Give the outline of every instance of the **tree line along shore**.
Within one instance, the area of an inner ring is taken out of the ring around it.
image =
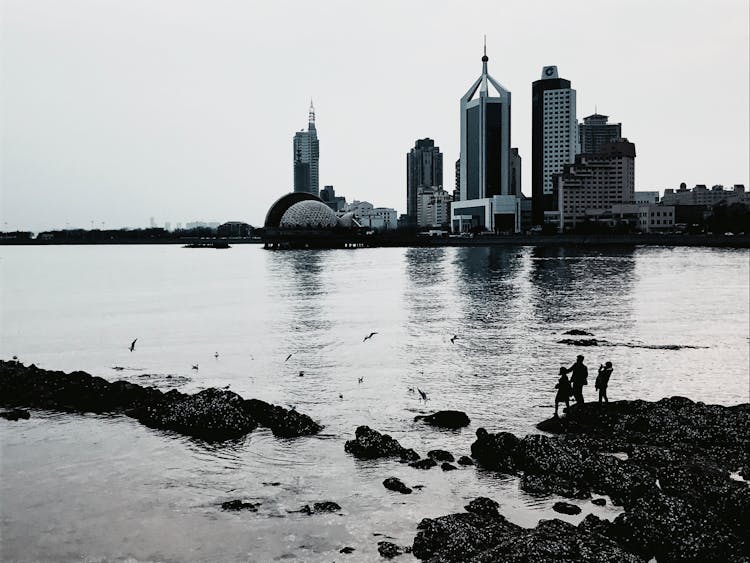
[[[476,467],[518,477],[519,488],[529,494],[584,500],[597,504],[611,502],[624,511],[611,522],[589,513],[577,526],[558,519],[542,520],[532,530],[515,525],[503,516],[502,500],[480,497],[469,502],[461,512],[415,522],[415,538],[410,546],[381,541],[371,547],[387,559],[409,551],[418,559],[429,562],[552,561],[639,562],[716,561],[737,562],[750,560],[750,414],[750,403],[731,406],[709,405],[678,396],[651,402],[638,400],[572,405],[566,416],[542,421],[536,426],[542,433],[518,437],[511,433],[478,428],[467,436],[466,452],[430,451],[424,456],[413,448],[364,425],[342,447],[362,464],[376,458],[391,458],[394,463],[409,464],[416,472],[428,470],[472,470]],[[255,399],[245,399],[229,390],[207,389],[192,395],[119,381],[112,382],[83,372],[64,373],[0,360],[0,407],[11,409],[0,414],[7,425],[21,424],[37,409],[71,412],[120,413],[161,431],[175,432],[215,443],[240,438],[260,426],[269,427],[275,436],[302,440],[321,431],[323,424],[304,414]],[[431,426],[435,432],[471,426],[470,412],[440,411],[414,421]],[[324,512],[347,513],[345,498],[301,507],[304,517]],[[262,513],[262,503],[247,503],[239,499],[218,505],[216,510],[243,510]],[[392,477],[382,482],[389,495],[412,494],[414,487]],[[563,501],[554,504],[559,513],[575,513],[580,507]],[[342,555],[357,551],[351,546],[342,546]]]

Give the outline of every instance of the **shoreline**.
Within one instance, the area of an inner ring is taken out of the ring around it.
[[[750,544],[742,535],[750,524],[750,403],[731,406],[708,405],[677,396],[654,402],[636,400],[573,405],[566,417],[541,421],[536,428],[542,432],[521,437],[502,431],[492,433],[478,427],[469,458],[457,461],[464,471],[482,470],[518,477],[520,489],[526,494],[598,501],[603,494],[625,511],[611,522],[589,514],[577,527],[557,519],[542,520],[531,530],[511,523],[502,515],[502,499],[475,498],[465,506],[467,511],[414,522],[415,541],[408,547],[380,541],[377,550],[387,558],[410,552],[420,560],[449,562],[521,560],[640,561],[716,560],[741,561],[750,556]],[[135,418],[147,425],[213,441],[230,443],[259,424],[273,428],[259,413],[275,413],[283,418],[297,414],[223,390],[210,389],[191,395],[105,380],[78,371],[66,374],[10,362],[0,362],[0,404],[5,407],[45,408],[65,412],[112,412]],[[452,454],[443,450],[430,450],[420,464],[413,461],[422,456],[375,430],[364,427],[341,448],[358,459],[393,458],[391,464],[409,463],[415,472],[447,470]],[[442,411],[421,421],[449,428],[469,425],[469,418],[459,411]],[[402,485],[387,478],[392,494],[406,494]],[[208,436],[199,429],[204,423],[214,427]],[[1,424],[23,425],[24,415],[18,421]],[[559,512],[572,509],[562,501]],[[239,501],[241,510],[254,510]],[[242,416],[256,413],[250,422]],[[345,507],[345,497],[335,500]],[[221,430],[214,425],[228,421]],[[445,461],[442,466],[426,460]],[[184,429],[187,418],[193,426]]]
[[[479,235],[472,237],[432,237],[385,233],[386,234],[356,237],[363,247],[424,247],[529,246],[550,247],[581,246],[585,247],[612,246],[703,247],[726,248],[750,248],[750,235],[686,235],[664,234],[620,235]],[[165,239],[129,239],[98,241],[69,241],[51,240],[47,241],[32,239],[0,239],[0,246],[79,246],[102,245],[183,245],[199,243],[219,242],[231,245],[241,245],[248,244],[261,245],[265,243],[263,238],[186,238],[177,240]],[[327,241],[323,240],[321,248],[326,248]]]

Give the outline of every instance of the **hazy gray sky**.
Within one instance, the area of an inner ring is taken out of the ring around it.
[[[333,184],[338,194],[405,211],[405,155],[418,137],[433,137],[444,153],[446,188],[452,189],[459,142],[459,99],[481,71],[482,37],[486,33],[490,73],[512,92],[512,145],[519,147],[523,160],[523,192],[530,196],[531,86],[544,65],[556,65],[578,92],[578,119],[597,110],[623,125],[623,134],[636,144],[636,189],[660,189],[680,184],[748,184],[749,124],[748,0],[635,0],[459,2],[246,1],[134,0],[2,0],[2,84],[2,215],[3,229],[107,226],[146,226],[152,216],[158,221],[241,220],[260,225],[272,201],[292,189],[292,136],[306,125],[310,97],[315,101],[320,148],[320,185]]]

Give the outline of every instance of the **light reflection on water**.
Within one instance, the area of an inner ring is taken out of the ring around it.
[[[265,252],[256,247],[237,247],[225,252],[125,246],[3,248],[2,358],[15,355],[48,369],[83,370],[103,377],[192,392],[204,387],[229,385],[237,393],[295,407],[327,425],[321,436],[284,441],[263,428],[242,439],[217,446],[144,427],[125,417],[36,413],[26,422],[0,422],[2,549],[0,559],[62,560],[135,558],[139,560],[338,560],[340,547],[354,545],[356,561],[378,560],[376,532],[410,544],[419,519],[454,512],[479,494],[497,499],[510,519],[530,527],[542,516],[579,520],[589,511],[611,518],[616,509],[583,503],[584,514],[572,518],[549,511],[555,499],[520,494],[517,479],[472,468],[451,472],[419,471],[393,461],[359,461],[344,453],[343,443],[360,423],[386,432],[423,454],[435,447],[466,455],[478,426],[524,434],[551,412],[556,370],[583,350],[591,370],[607,359],[615,365],[609,397],[654,399],[677,394],[708,402],[731,404],[748,400],[748,251],[653,248],[624,249],[462,248]],[[613,343],[708,346],[702,349],[663,350],[624,347],[576,348],[557,343],[570,328],[583,328]],[[447,408],[465,410],[473,420],[469,429],[443,433],[412,421],[415,415]],[[306,516],[290,511],[319,500],[334,500],[342,506],[341,514]],[[383,489],[382,480],[390,475],[425,488],[405,497]],[[234,497],[261,503],[257,513],[225,513],[217,506]],[[427,390],[430,400],[426,406],[409,387]],[[135,336],[139,339],[134,354],[126,347]]]

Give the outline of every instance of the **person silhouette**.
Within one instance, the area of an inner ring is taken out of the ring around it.
[[[558,390],[555,397],[555,410],[554,417],[558,418],[558,411],[559,403],[563,402],[566,404],[566,408],[569,408],[569,398],[572,393],[571,385],[566,374],[568,370],[564,367],[561,367],[559,373],[559,378],[558,383],[554,386]]]
[[[579,354],[575,363],[571,367],[566,369],[566,373],[573,372],[570,381],[572,385],[573,395],[577,404],[583,404],[584,400],[582,392],[582,387],[587,384],[588,371],[587,366],[583,364],[584,356]]]
[[[608,403],[607,390],[608,383],[613,370],[612,363],[608,360],[604,365],[600,365],[598,369],[598,373],[595,384],[595,388],[599,391],[599,403],[603,401]]]

